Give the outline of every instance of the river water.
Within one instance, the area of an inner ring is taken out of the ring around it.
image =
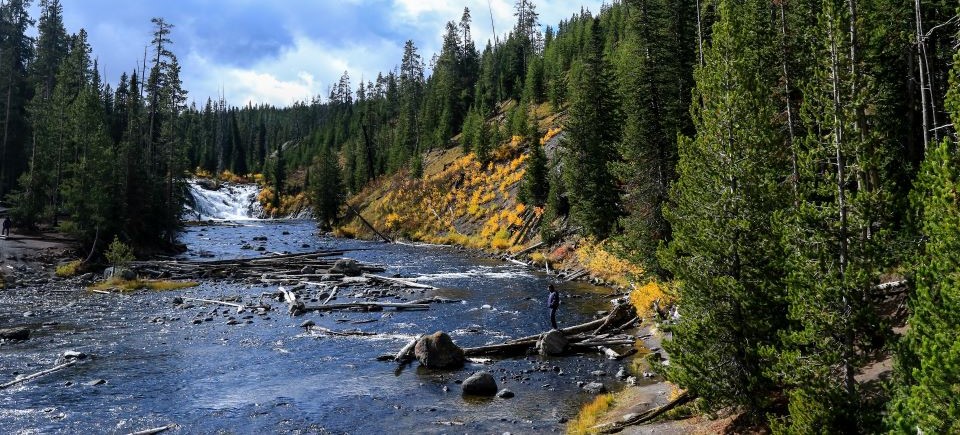
[[[277,287],[223,282],[207,282],[196,288],[169,292],[140,292],[128,295],[105,295],[80,291],[65,294],[34,290],[0,291],[0,326],[25,325],[36,329],[30,341],[0,344],[0,383],[53,366],[63,351],[76,349],[92,356],[83,363],[0,392],[0,433],[123,433],[176,423],[178,433],[562,433],[564,419],[574,417],[579,406],[593,397],[579,390],[577,382],[599,381],[616,389],[614,375],[623,363],[612,362],[595,355],[561,358],[530,356],[469,364],[461,370],[443,371],[374,360],[379,354],[394,353],[417,334],[446,330],[461,347],[493,343],[546,330],[545,288],[552,278],[512,264],[481,258],[450,247],[395,245],[320,237],[312,221],[246,221],[188,228],[181,239],[190,249],[185,258],[231,258],[259,254],[242,248],[243,244],[263,245],[267,252],[303,252],[325,249],[345,250],[345,257],[386,267],[384,274],[412,278],[441,288],[409,296],[412,300],[436,295],[464,302],[431,305],[430,311],[314,313],[291,319],[280,302],[270,302],[276,309],[263,317],[203,306],[180,310],[171,301],[176,296],[215,298],[240,295],[246,303]],[[560,321],[567,325],[594,319],[598,311],[609,309],[609,289],[578,283],[557,283],[563,298]],[[513,399],[462,398],[458,382],[479,369],[494,373],[500,387],[517,393]],[[379,334],[374,337],[331,337],[306,333],[298,325],[307,319],[332,330],[358,329]],[[241,321],[239,325],[226,325],[230,315]],[[255,236],[268,236],[265,242],[252,241]],[[86,385],[102,378],[102,385]],[[350,300],[349,292],[337,301]],[[194,324],[193,319],[213,319]]]

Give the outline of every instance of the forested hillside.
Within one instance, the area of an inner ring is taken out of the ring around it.
[[[737,407],[755,424],[769,424],[776,432],[957,432],[960,365],[956,239],[958,231],[956,119],[960,119],[960,90],[956,71],[958,23],[956,3],[944,0],[616,0],[599,11],[579,10],[555,26],[542,27],[533,1],[517,0],[513,29],[478,46],[471,35],[471,10],[446,25],[441,52],[429,57],[408,40],[396,66],[365,82],[353,82],[347,71],[328,94],[288,107],[232,106],[221,98],[190,105],[180,83],[173,24],[155,18],[150,52],[141,67],[122,76],[115,90],[100,77],[83,30],[68,34],[58,0],[43,0],[37,23],[26,13],[29,0],[10,0],[0,6],[0,87],[4,134],[0,140],[0,194],[13,208],[18,225],[59,224],[89,244],[117,235],[140,246],[174,241],[184,198],[183,180],[190,172],[264,175],[270,202],[279,207],[284,197],[307,192],[323,226],[334,226],[345,214],[343,201],[367,188],[363,201],[380,201],[384,219],[408,237],[418,237],[415,220],[431,212],[454,236],[462,219],[497,219],[481,243],[451,236],[441,241],[483,245],[515,240],[536,214],[540,236],[548,243],[573,234],[599,240],[651,279],[674,282],[680,318],[666,347],[673,357],[667,376],[697,397],[701,411]],[[891,317],[881,307],[888,281],[907,280],[911,315],[903,338],[893,333]],[[898,374],[882,389],[858,377],[863,366],[897,352]],[[442,197],[463,185],[465,172],[493,187],[476,198]],[[455,148],[463,152],[424,176],[425,157]],[[404,216],[382,202],[386,192],[419,208]],[[509,210],[477,209],[491,196],[508,198]],[[445,211],[440,203],[466,205],[467,213]],[[35,23],[38,37],[26,36]]]

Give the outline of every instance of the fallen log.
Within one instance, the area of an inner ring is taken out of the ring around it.
[[[424,334],[420,334],[415,337],[411,342],[406,345],[398,352],[394,358],[394,360],[401,363],[405,363],[414,360],[414,350],[417,343]]]
[[[329,296],[323,301],[321,305],[325,305],[331,300],[335,297],[339,289],[339,287],[338,286],[334,286]]]
[[[572,335],[587,331],[596,330],[598,326],[608,322],[609,319],[618,318],[629,312],[633,308],[628,304],[618,304],[614,308],[606,317],[581,324],[561,329],[560,331],[566,336]],[[536,334],[507,341],[507,343],[535,340],[542,334]]]
[[[309,329],[313,332],[318,332],[330,335],[339,336],[372,336],[377,335],[376,333],[360,331],[359,330],[351,331],[337,331],[329,329],[324,327],[314,325]]]
[[[385,308],[395,308],[398,310],[428,310],[430,305],[422,304],[398,303],[372,302],[353,302],[351,303],[344,303],[324,305],[306,306],[302,307],[304,311],[327,311],[344,310],[356,308],[366,308],[368,309],[372,307]]]
[[[361,221],[365,226],[380,237],[387,243],[393,243],[392,239],[384,235],[377,230],[364,218],[362,216],[358,210],[351,205],[347,204],[348,209],[352,211]]]
[[[593,348],[600,346],[634,344],[633,340],[618,338],[597,337],[598,332],[594,330],[600,325],[602,329],[613,321],[629,313],[632,308],[629,304],[620,304],[615,307],[606,317],[560,330],[570,342],[570,347]],[[516,355],[524,353],[534,347],[543,333],[512,340],[499,344],[495,344],[464,349],[465,356]],[[576,334],[587,331],[594,331],[591,335],[584,336]]]
[[[70,361],[42,371],[28,375],[0,385],[0,390],[5,389],[18,384],[37,378],[41,376],[61,370],[65,368],[70,367],[76,364],[76,361]]]
[[[152,435],[160,433],[174,428],[177,426],[174,424],[168,424],[168,425],[150,429],[143,430],[135,432],[131,432],[131,433],[127,435]]]
[[[237,308],[239,310],[249,308],[256,308],[254,307],[248,307],[240,304],[218,300],[214,300],[197,298],[185,297],[181,297],[185,301],[193,301],[206,303],[210,303],[233,307]]]
[[[536,340],[530,341],[523,341],[511,343],[496,344],[462,349],[465,356],[503,355],[517,355],[522,354],[536,345]]]
[[[403,285],[407,287],[424,289],[428,289],[432,290],[437,288],[436,287],[424,284],[417,283],[401,279],[381,276],[377,275],[369,274],[364,274],[363,276],[370,279],[378,281]]]
[[[514,258],[532,251],[544,245],[544,242],[539,242],[518,252],[512,255]]]
[[[622,421],[605,425],[595,426],[591,428],[603,434],[611,434],[620,432],[628,427],[645,423],[650,421],[658,417],[664,413],[679,406],[690,402],[693,398],[688,392],[684,391],[679,396],[662,406],[651,409],[629,419]]]

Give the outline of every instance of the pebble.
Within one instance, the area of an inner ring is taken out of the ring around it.
[[[497,397],[505,399],[507,399],[515,397],[515,395],[511,390],[507,389],[503,389],[497,393]]]

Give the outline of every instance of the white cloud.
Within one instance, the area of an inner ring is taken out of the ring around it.
[[[355,86],[361,77],[369,81],[381,70],[387,70],[399,60],[400,46],[392,42],[383,40],[367,45],[329,47],[321,42],[302,37],[296,37],[292,46],[271,57],[261,59],[248,67],[234,67],[215,64],[196,52],[191,53],[188,59],[193,75],[184,79],[192,97],[203,100],[208,95],[217,95],[222,91],[229,104],[240,105],[266,103],[278,106],[286,106],[298,101],[308,101],[318,95],[326,97],[329,84],[337,81],[344,71],[348,71]]]

